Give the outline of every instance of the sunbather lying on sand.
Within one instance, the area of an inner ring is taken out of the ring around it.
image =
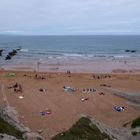
[[[100,95],[105,95],[105,93],[101,92],[97,93]]]
[[[82,92],[83,93],[87,93],[96,92],[96,89],[92,88],[85,88],[87,89],[83,89]]]
[[[110,85],[104,84],[100,84],[100,86],[108,87],[112,87]]]
[[[81,98],[82,103],[83,102],[89,100],[89,98]]]
[[[42,79],[40,80],[47,79],[43,76],[40,76],[36,74],[35,77],[35,79]]]
[[[43,116],[46,116],[51,114],[52,112],[52,111],[48,109],[49,110],[45,110],[39,113]]]
[[[124,111],[125,108],[120,106],[115,106],[113,109],[118,112],[120,112]]]
[[[41,92],[45,92],[46,94],[47,90],[46,88],[40,88],[39,91]]]

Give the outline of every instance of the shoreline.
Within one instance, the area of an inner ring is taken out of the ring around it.
[[[46,72],[65,72],[68,70],[69,70],[73,73],[110,73],[114,72],[116,73],[120,71],[120,73],[140,73],[140,61],[135,62],[131,61],[124,62],[126,61],[122,60],[120,61],[116,61],[110,60],[112,61],[107,61],[103,60],[105,61],[85,62],[84,61],[78,62],[69,62],[62,63],[44,63],[35,61],[31,63],[26,62],[24,63],[22,62],[18,64],[5,64],[1,65],[0,69],[10,70],[25,71],[29,71]]]
[[[19,57],[17,53],[17,56],[15,56],[11,59],[13,60],[6,61],[2,59],[2,60],[0,63],[0,69],[15,70],[23,71],[21,70],[30,71],[49,72],[65,72],[68,70],[69,70],[73,73],[110,73],[119,69],[119,70],[124,71],[130,72],[133,71],[137,72],[140,71],[140,56],[136,56],[132,54],[132,57],[121,57],[115,58],[115,56],[113,57],[103,58],[105,57],[94,57],[96,58],[91,57],[87,58],[81,57],[69,57],[66,59],[62,57],[62,58],[57,57],[49,59],[50,58],[38,58],[32,59],[34,58],[24,59],[20,58],[20,54],[19,53]]]

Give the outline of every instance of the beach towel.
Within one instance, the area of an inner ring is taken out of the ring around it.
[[[20,96],[17,98],[22,99],[24,98],[24,96]]]
[[[47,116],[51,114],[51,110],[45,110],[39,113],[41,114],[39,115],[43,116]]]
[[[77,88],[73,88],[69,86],[64,86],[63,88],[64,92],[67,92],[65,93],[70,92],[74,92],[78,90]]]
[[[6,77],[11,78],[15,76],[15,73],[8,73],[6,76]]]

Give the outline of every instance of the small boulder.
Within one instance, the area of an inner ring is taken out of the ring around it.
[[[29,132],[31,133],[28,132],[23,134],[23,138],[27,140],[46,140],[44,138],[37,133]]]

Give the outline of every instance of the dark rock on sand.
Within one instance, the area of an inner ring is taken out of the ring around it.
[[[9,52],[5,59],[6,60],[8,60],[13,59],[11,58],[17,54],[17,50],[14,49],[10,52]]]
[[[135,50],[125,50],[125,52],[129,52],[134,53],[137,51]]]
[[[13,49],[13,51],[11,53],[10,51],[8,55],[13,56],[17,54],[17,50]]]
[[[5,60],[11,60],[13,58],[9,55],[8,54],[5,58]]]
[[[135,50],[131,50],[131,53],[135,53],[137,51]]]
[[[0,134],[0,140],[18,140],[18,139],[12,136],[5,134]]]
[[[3,49],[0,49],[0,56],[2,56]]]

